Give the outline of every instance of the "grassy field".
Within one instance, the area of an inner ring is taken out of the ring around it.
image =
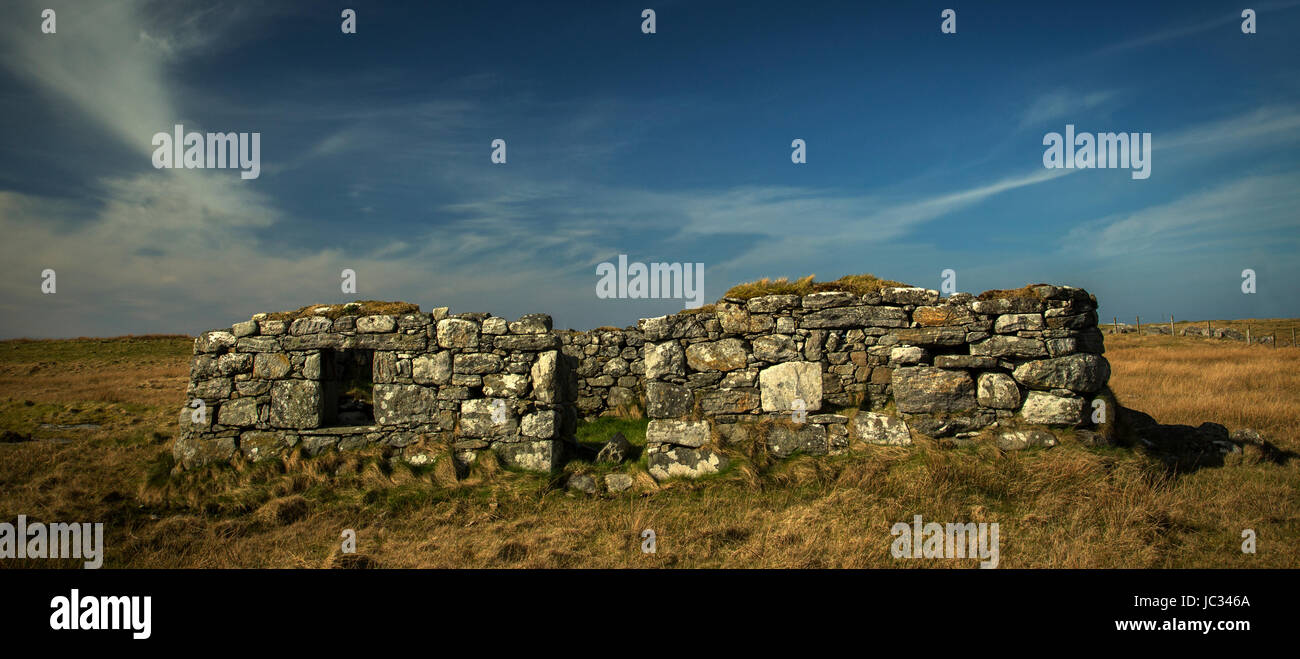
[[[1300,460],[1277,465],[1249,447],[1220,466],[1172,475],[1157,460],[1127,448],[1092,449],[1066,444],[1049,450],[1002,453],[993,448],[881,447],[845,456],[770,461],[753,449],[727,473],[695,482],[656,483],[638,469],[633,493],[596,499],[564,490],[567,471],[600,469],[579,460],[554,477],[511,472],[484,458],[462,479],[445,460],[423,469],[391,464],[378,452],[214,467],[173,475],[169,445],[183,401],[191,341],[183,336],[0,343],[0,522],[23,514],[34,520],[105,522],[105,567],[162,568],[215,567],[974,567],[976,560],[897,560],[889,556],[890,526],[920,513],[927,521],[1000,523],[1001,567],[1300,567]],[[1219,422],[1231,428],[1253,427],[1282,449],[1300,453],[1300,351],[1184,337],[1106,335],[1114,392],[1124,405],[1147,412],[1163,423]],[[615,431],[643,442],[644,420],[609,419],[583,428],[578,438],[592,446]],[[74,567],[78,561],[4,560],[0,567]],[[359,554],[338,554],[343,529],[356,530]],[[1250,528],[1259,534],[1258,554],[1240,552],[1241,531]],[[657,553],[642,554],[640,533],[649,527],[657,534]]]

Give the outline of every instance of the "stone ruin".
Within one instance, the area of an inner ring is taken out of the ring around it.
[[[301,446],[307,454],[382,445],[413,464],[426,463],[449,451],[463,464],[489,448],[504,464],[530,470],[555,471],[571,451],[578,421],[641,409],[649,419],[645,456],[652,477],[697,476],[725,469],[728,445],[758,440],[775,456],[832,454],[879,444],[907,445],[922,435],[952,446],[990,440],[1005,450],[1054,445],[1063,437],[1092,444],[1112,442],[1107,424],[1094,424],[1094,409],[1106,410],[1108,371],[1094,297],[1080,288],[1038,285],[1012,291],[991,291],[976,297],[911,287],[886,288],[863,295],[835,292],[723,299],[713,307],[639,321],[636,327],[581,332],[553,330],[549,315],[531,314],[512,322],[483,313],[422,312],[370,315],[309,316],[275,321],[264,315],[196,338],[188,398],[203,401],[207,414],[196,421],[192,406],[185,408],[174,454],[184,466],[229,459],[240,453],[253,461]],[[370,386],[373,408],[347,394]]]

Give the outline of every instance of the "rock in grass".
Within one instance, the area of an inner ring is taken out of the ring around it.
[[[612,473],[606,475],[604,479],[607,489],[612,493],[619,493],[629,490],[634,484],[634,480],[631,475],[620,473]]]
[[[618,432],[601,448],[597,456],[597,462],[618,464],[622,463],[627,457],[630,452],[631,447],[630,443],[621,432]]]
[[[590,474],[580,473],[574,473],[568,480],[566,489],[579,491],[593,495],[597,493],[597,487],[595,479]]]

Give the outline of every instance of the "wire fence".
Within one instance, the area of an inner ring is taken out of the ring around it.
[[[1135,324],[1120,323],[1116,316],[1107,327],[1110,334],[1123,334],[1181,336],[1220,339],[1274,347],[1297,347],[1297,326],[1279,327],[1275,324],[1260,326],[1247,323],[1229,321],[1216,327],[1213,321],[1175,321],[1172,314],[1167,321],[1143,324],[1140,316],[1135,316]]]

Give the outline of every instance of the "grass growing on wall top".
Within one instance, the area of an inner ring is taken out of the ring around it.
[[[305,306],[293,311],[276,312],[267,314],[267,319],[290,321],[300,318],[316,316],[322,316],[333,319],[345,316],[398,315],[410,313],[416,313],[420,311],[419,305],[407,302],[364,300],[338,304],[315,304]],[[316,309],[326,309],[318,313]]]
[[[788,278],[763,278],[755,281],[738,284],[727,291],[726,297],[745,299],[767,295],[790,294],[801,296],[816,292],[841,291],[862,295],[878,291],[883,288],[896,287],[906,287],[910,285],[895,281],[880,279],[871,274],[845,275],[831,282],[816,282],[814,274],[791,282]]]

